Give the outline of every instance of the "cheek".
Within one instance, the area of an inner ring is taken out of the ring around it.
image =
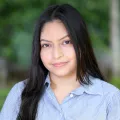
[[[69,47],[71,48],[64,49],[64,55],[71,59],[75,59],[76,57],[75,51],[73,47]]]
[[[41,51],[40,53],[40,57],[43,63],[48,63],[51,59],[51,54],[46,54],[46,52],[45,51]]]

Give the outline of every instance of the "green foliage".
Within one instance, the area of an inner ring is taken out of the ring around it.
[[[13,37],[12,38],[12,47],[13,47],[17,54],[16,57],[17,55],[17,61],[21,66],[26,67],[30,64],[31,58],[30,60],[31,56],[30,58],[31,54],[31,50],[32,42],[32,35],[29,33],[23,32],[22,31],[14,33]]]
[[[114,85],[120,89],[120,78],[112,78],[110,82],[110,83]]]

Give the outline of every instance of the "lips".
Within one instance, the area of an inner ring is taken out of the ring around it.
[[[61,63],[57,63],[53,64],[55,67],[59,67],[64,65],[68,62],[59,62]]]

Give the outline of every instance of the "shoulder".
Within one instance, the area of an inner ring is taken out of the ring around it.
[[[26,82],[26,80],[22,80],[24,81],[17,82],[16,85],[15,83],[9,92],[7,97],[12,95],[19,96],[22,92],[25,86]]]
[[[99,94],[103,96],[103,97],[107,96],[106,97],[110,98],[114,96],[115,95],[119,97],[120,95],[120,90],[115,86],[109,83],[98,78],[93,78],[95,77],[90,76],[90,79],[92,83],[93,84],[89,87],[91,91],[95,94]]]
[[[120,92],[120,90],[115,86],[110,83],[107,82],[98,78],[90,77],[91,80],[93,84],[93,86],[96,86],[99,90],[100,88],[102,93],[103,91],[103,94],[112,93]]]
[[[120,111],[120,90],[115,86],[107,82],[100,79],[96,78],[90,76],[90,79],[93,84],[91,85],[90,90],[94,92],[95,94],[98,93],[99,93],[100,96],[98,97],[102,98],[98,100],[103,101],[100,103],[104,103],[102,102],[106,103],[104,104],[106,107],[107,119],[112,120],[120,120],[120,115],[119,117]]]
[[[100,80],[99,80],[101,83],[103,90],[104,93],[114,93],[119,92],[119,89],[115,86],[107,82]]]
[[[20,97],[23,90],[27,81],[28,80],[24,80],[19,82],[18,82],[15,84],[13,86],[9,92],[6,98],[5,102],[10,100],[11,102],[17,99],[19,97]],[[11,100],[12,97],[12,101]]]
[[[17,115],[18,114],[21,101],[21,94],[25,86],[26,80],[23,80],[23,81],[16,83],[11,89],[8,94],[1,110],[0,117],[0,119],[5,120],[9,119],[13,120]]]
[[[27,79],[16,83],[11,89],[12,90],[18,90],[16,91],[21,92],[24,88],[26,84],[27,80]]]
[[[15,83],[9,92],[7,97],[15,95],[17,96],[20,95],[24,88],[26,83],[26,80],[22,80],[24,81],[17,82],[16,85]]]

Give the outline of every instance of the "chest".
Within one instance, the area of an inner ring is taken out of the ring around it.
[[[53,93],[56,100],[57,100],[58,104],[62,104],[64,99],[68,97],[70,94],[70,92],[63,92],[59,91],[61,92],[57,91],[53,91],[55,92]]]
[[[57,100],[53,98],[52,99],[49,95],[45,95],[41,100],[40,104],[39,102],[38,113],[38,118],[42,117],[41,118],[36,120],[49,120],[49,118],[57,120],[78,120],[82,119],[83,120],[106,120],[107,113],[106,112],[106,101],[105,101],[97,96],[93,98],[92,96],[80,95],[82,96],[76,96],[72,97],[72,99],[68,96],[66,96],[64,95],[56,99],[59,100],[60,100],[61,104],[58,104],[58,102],[54,100]],[[65,99],[63,98],[66,97],[66,102],[62,103],[61,101]]]

